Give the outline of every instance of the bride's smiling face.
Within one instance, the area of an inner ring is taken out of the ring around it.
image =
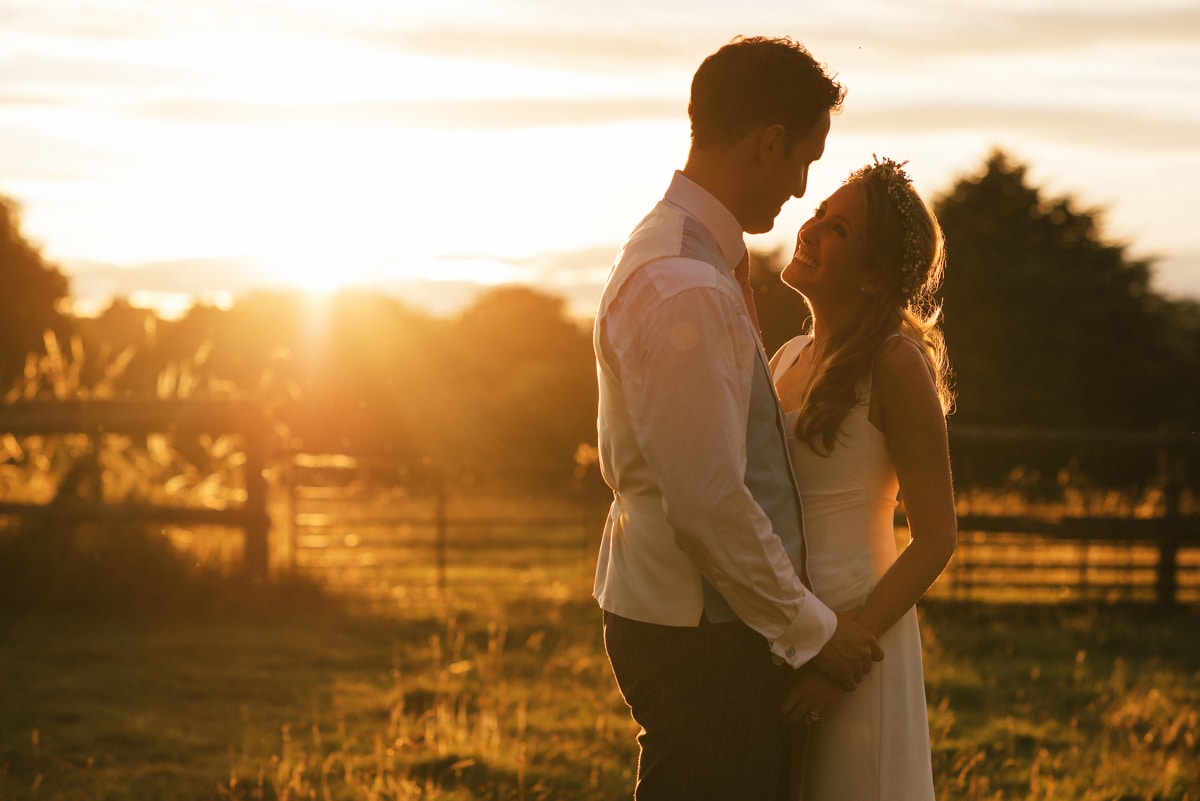
[[[783,270],[781,276],[784,283],[811,299],[833,300],[860,295],[866,278],[864,267],[865,243],[865,200],[861,188],[852,183],[840,188],[818,206],[813,216],[801,226],[792,260]]]

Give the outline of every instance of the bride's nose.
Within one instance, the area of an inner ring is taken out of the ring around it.
[[[803,245],[811,244],[813,237],[813,230],[817,221],[814,219],[810,219],[801,225],[797,235],[796,244],[797,250]]]

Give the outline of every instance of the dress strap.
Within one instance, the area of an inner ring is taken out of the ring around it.
[[[868,375],[873,375],[875,364],[887,343],[892,339],[905,336],[901,331],[895,331],[888,335],[880,344],[872,358],[871,369]]]
[[[797,336],[785,343],[777,353],[776,364],[772,374],[773,381],[777,382],[780,378],[799,358],[801,352],[812,341],[812,336],[807,334]]]

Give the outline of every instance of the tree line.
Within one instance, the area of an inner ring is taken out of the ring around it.
[[[228,310],[199,304],[178,320],[163,320],[118,298],[97,318],[77,318],[60,311],[70,283],[21,233],[17,205],[0,198],[0,385],[9,400],[38,397],[252,397],[265,404],[280,423],[280,442],[291,450],[367,454],[459,464],[572,464],[581,447],[594,446],[596,390],[589,324],[571,318],[562,299],[524,286],[492,288],[453,317],[432,317],[382,293],[344,292],[319,302],[297,292],[246,296]],[[959,177],[933,204],[945,231],[949,261],[940,298],[958,398],[952,424],[1195,429],[1200,421],[1200,302],[1166,297],[1152,288],[1153,262],[1130,258],[1125,244],[1105,240],[1099,211],[1080,208],[1070,197],[1048,197],[1028,180],[1026,168],[996,150],[975,174]],[[803,301],[777,279],[789,253],[754,253],[752,272],[768,352],[805,327]]]

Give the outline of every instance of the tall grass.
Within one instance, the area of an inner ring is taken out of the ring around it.
[[[0,622],[0,704],[0,799],[108,797],[117,801],[168,798],[295,799],[555,799],[588,801],[631,797],[635,729],[615,689],[600,642],[598,615],[590,599],[553,604],[511,602],[501,615],[455,613],[446,618],[345,616],[326,605],[263,617],[250,614],[159,619],[34,617]],[[1138,609],[1063,607],[969,607],[932,603],[921,613],[936,781],[941,799],[1053,801],[1194,800],[1200,797],[1200,749],[1196,741],[1200,699],[1200,660],[1195,611],[1162,616]]]
[[[557,798],[598,799],[626,795],[629,725],[606,709],[594,709],[598,693],[604,707],[611,706],[612,697],[602,689],[606,666],[581,653],[578,644],[566,646],[563,653],[543,654],[549,634],[545,629],[529,633],[517,644],[508,643],[508,627],[494,622],[482,630],[467,631],[452,620],[429,637],[421,665],[394,660],[386,681],[377,686],[371,698],[344,699],[334,711],[331,731],[309,722],[297,738],[286,725],[281,731],[279,751],[267,757],[247,751],[239,755],[223,797],[433,799],[484,798],[538,799]],[[350,723],[346,703],[354,704],[359,724]],[[379,720],[374,727],[362,725],[362,716]]]

